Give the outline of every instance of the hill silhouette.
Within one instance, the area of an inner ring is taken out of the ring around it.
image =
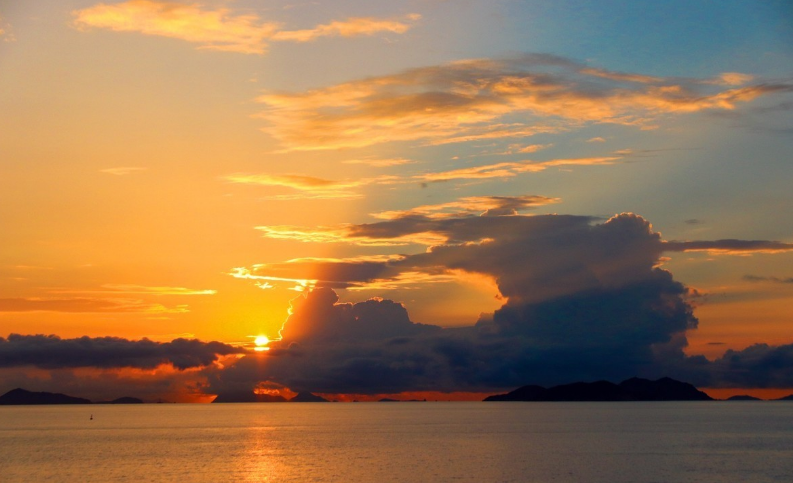
[[[99,401],[93,403],[95,404],[142,404],[145,402],[138,398],[128,396],[122,397],[112,400],[108,401]]]
[[[483,401],[618,401],[684,401],[713,400],[710,396],[696,389],[693,385],[669,378],[662,378],[655,381],[638,378],[632,378],[617,384],[606,381],[599,381],[590,383],[580,382],[546,388],[534,385],[523,386],[511,392],[487,397]]]
[[[283,397],[278,395],[260,394],[253,393],[252,391],[243,391],[239,392],[228,392],[219,394],[211,403],[247,403],[256,402],[260,403],[279,402],[286,402],[287,400]]]
[[[0,396],[0,405],[40,405],[63,404],[91,404],[90,400],[82,398],[70,396],[61,393],[39,392],[33,392],[20,388],[16,388]]]
[[[320,396],[314,394],[310,392],[301,392],[289,400],[289,402],[331,402],[326,399]]]

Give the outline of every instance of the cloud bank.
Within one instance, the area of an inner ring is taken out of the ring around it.
[[[156,342],[146,339],[136,341],[114,337],[83,337],[71,339],[63,339],[54,335],[26,335],[12,334],[5,338],[0,337],[0,368],[31,366],[44,369],[58,369],[87,367],[104,369],[117,368],[153,369],[164,364],[169,364],[179,370],[204,367],[214,363],[221,356],[236,354],[244,354],[246,350],[219,342],[204,342],[194,339],[176,339],[170,342]]]
[[[663,78],[607,71],[563,58],[544,54],[527,54],[511,58],[463,60],[442,65],[410,69],[394,75],[372,77],[303,92],[268,92],[257,99],[267,108],[259,115],[268,125],[263,129],[289,150],[314,150],[363,147],[392,141],[423,141],[431,145],[558,132],[589,123],[607,123],[652,128],[664,115],[692,113],[709,110],[730,111],[759,97],[777,92],[791,92],[793,86],[785,83],[754,83],[752,77],[734,73],[721,74],[717,79]]]

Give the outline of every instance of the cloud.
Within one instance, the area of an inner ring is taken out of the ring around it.
[[[386,211],[372,214],[373,217],[386,220],[417,216],[425,216],[429,218],[440,218],[457,217],[474,214],[485,216],[492,216],[515,215],[519,212],[546,205],[560,202],[560,199],[534,195],[527,195],[523,196],[486,196],[464,197],[456,201],[432,205],[419,206],[408,210],[392,211]]]
[[[788,277],[784,278],[780,277],[768,276],[744,275],[743,280],[751,282],[767,282],[787,284],[793,284],[793,277]]]
[[[594,137],[587,140],[588,143],[601,143],[607,141],[602,137]]]
[[[113,168],[100,169],[100,172],[113,175],[120,176],[132,174],[131,173],[148,170],[144,167],[115,167]]]
[[[382,32],[388,32],[400,34],[407,32],[412,26],[409,22],[417,21],[422,17],[417,14],[411,14],[403,20],[392,20],[372,18],[350,18],[344,21],[334,21],[328,24],[319,25],[311,29],[277,32],[272,36],[272,40],[283,41],[310,42],[320,37],[341,37],[370,36]]]
[[[611,165],[623,158],[622,154],[614,156],[608,156],[564,159],[554,159],[546,161],[535,162],[531,161],[505,162],[458,169],[443,172],[429,173],[414,176],[413,179],[429,182],[442,182],[456,180],[476,180],[496,178],[507,178],[516,176],[523,173],[532,172],[540,172],[553,167],[576,166]]]
[[[272,36],[278,28],[278,24],[273,22],[264,22],[255,15],[232,15],[228,9],[206,10],[195,4],[188,5],[179,3],[150,0],[132,0],[117,4],[100,4],[73,12],[75,25],[81,28],[93,27],[118,31],[137,32],[147,35],[163,36],[200,44],[201,49],[228,51],[255,54],[263,54],[266,50],[265,40]]]
[[[214,290],[191,289],[183,287],[155,286],[146,286],[130,284],[105,284],[101,287],[105,290],[51,290],[50,293],[58,293],[62,294],[66,293],[89,294],[129,294],[152,295],[213,295],[218,292]]]
[[[267,198],[272,199],[286,200],[297,199],[353,199],[362,196],[350,189],[372,184],[390,184],[401,181],[397,176],[381,176],[373,178],[365,178],[356,180],[336,181],[300,174],[286,174],[282,175],[237,173],[225,176],[225,180],[233,183],[272,187],[285,187],[304,192],[298,194],[272,195]]]
[[[345,160],[341,163],[348,164],[359,164],[372,166],[377,167],[386,167],[410,164],[412,164],[416,162],[408,159],[400,158],[387,158],[383,159],[355,159]]]
[[[218,360],[220,356],[235,354],[244,354],[246,350],[218,342],[204,342],[194,339],[176,339],[170,342],[156,342],[146,339],[136,341],[114,337],[104,337],[92,338],[87,336],[73,339],[63,339],[54,335],[26,335],[12,334],[5,338],[0,337],[0,368],[30,366],[46,369],[54,369],[88,367],[97,368],[126,368],[153,369],[164,364],[169,364],[180,370],[207,366]]]
[[[409,390],[482,391],[528,384],[559,384],[577,380],[620,379],[633,376],[656,377],[670,375],[704,384],[747,384],[750,379],[720,375],[728,365],[726,360],[709,361],[703,357],[685,355],[686,334],[699,326],[693,310],[697,292],[674,280],[671,273],[658,267],[665,252],[694,249],[759,250],[792,250],[793,246],[781,242],[733,240],[666,242],[643,217],[625,212],[604,221],[584,216],[558,215],[525,216],[503,208],[487,216],[474,216],[469,208],[480,203],[531,205],[532,198],[462,199],[455,203],[419,207],[416,213],[391,213],[377,223],[341,226],[337,240],[384,242],[428,236],[437,240],[424,252],[365,259],[300,259],[282,263],[258,265],[246,273],[252,278],[281,277],[284,281],[304,280],[303,293],[293,303],[281,333],[283,337],[262,360],[246,357],[227,370],[209,377],[213,392],[268,381],[299,390],[366,394]],[[423,275],[428,283],[459,280],[463,273],[493,280],[505,304],[470,327],[442,328],[412,323],[400,304],[379,299],[361,303],[369,310],[363,318],[357,304],[340,304],[332,289],[382,289],[419,284]],[[780,348],[753,351],[753,371],[776,371],[773,381],[785,380],[793,365],[773,369],[771,363]],[[431,216],[448,209],[450,216]]]
[[[624,150],[609,156],[561,159],[552,159],[544,161],[527,160],[512,162],[504,162],[461,168],[445,171],[424,173],[404,176],[388,175],[352,180],[335,181],[301,174],[290,174],[282,175],[237,173],[225,176],[225,180],[233,183],[272,187],[286,187],[304,192],[297,194],[268,195],[268,199],[286,200],[311,198],[318,199],[352,199],[363,196],[351,189],[372,185],[394,185],[412,183],[444,182],[462,180],[485,180],[515,177],[521,174],[541,172],[554,167],[581,166],[601,166],[617,164],[623,157],[634,154],[629,150]]]
[[[788,243],[777,241],[722,239],[724,240],[706,241],[669,241],[664,243],[664,247],[665,251],[680,252],[703,251],[713,254],[738,255],[742,255],[756,253],[779,253],[793,250],[793,243]]]
[[[430,145],[515,135],[519,131],[525,136],[540,132],[556,132],[595,123],[647,126],[663,116],[714,110],[734,110],[741,104],[775,92],[791,92],[793,86],[786,84],[759,84],[730,88],[694,79],[662,78],[606,71],[550,55],[529,54],[513,58],[464,60],[438,66],[413,69],[392,75],[368,78],[304,92],[268,92],[257,99],[267,107],[259,116],[268,124],[263,130],[282,143],[287,150],[307,150],[361,147],[387,142],[422,140]],[[506,124],[507,119],[520,121]]]
[[[40,311],[49,312],[82,313],[103,313],[108,312],[131,313],[163,314],[172,313],[184,313],[189,311],[186,305],[177,305],[173,307],[168,307],[161,304],[149,303],[142,300],[122,298],[101,298],[87,297],[49,298],[31,297],[29,298],[0,298],[0,312],[36,312]]]
[[[91,7],[73,12],[75,26],[81,29],[96,28],[174,38],[198,44],[200,49],[255,54],[263,54],[268,50],[268,41],[309,41],[321,37],[334,36],[349,37],[371,35],[380,32],[405,33],[411,26],[410,22],[418,20],[418,15],[411,15],[402,20],[390,20],[371,18],[351,18],[344,21],[335,21],[306,30],[289,31],[281,30],[281,23],[265,21],[255,14],[233,14],[228,8],[206,9],[197,4],[186,4],[153,0],[130,0],[125,2],[110,5],[101,3]]]

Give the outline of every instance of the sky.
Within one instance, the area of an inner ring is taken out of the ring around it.
[[[0,0],[0,393],[18,387],[103,399],[130,394],[150,400],[209,401],[218,393],[322,393],[344,398],[402,394],[481,395],[524,385],[671,376],[720,394],[784,395],[793,392],[793,121],[793,9],[787,1],[620,1],[450,0],[186,1]]]

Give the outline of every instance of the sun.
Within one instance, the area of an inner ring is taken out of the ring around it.
[[[270,340],[267,336],[261,335],[255,337],[254,341],[255,347],[254,351],[266,351],[270,349],[269,347],[266,347]]]

